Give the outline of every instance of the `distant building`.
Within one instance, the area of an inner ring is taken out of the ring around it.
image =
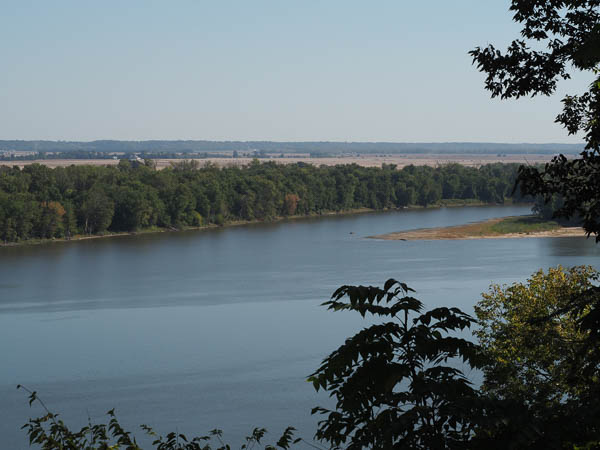
[[[129,157],[129,161],[132,162],[144,163],[144,160],[137,155],[135,154],[134,154]]]

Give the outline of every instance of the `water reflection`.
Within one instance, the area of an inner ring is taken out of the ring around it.
[[[580,256],[593,257],[599,258],[600,254],[600,245],[597,245],[593,236],[589,238],[581,237],[568,237],[552,239],[546,243],[550,250],[550,254],[554,256],[565,256],[576,257]]]

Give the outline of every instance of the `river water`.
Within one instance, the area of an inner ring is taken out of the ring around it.
[[[341,284],[381,284],[390,277],[406,282],[427,306],[453,305],[469,312],[490,283],[522,282],[537,269],[557,265],[598,264],[600,248],[586,238],[500,239],[457,241],[380,241],[367,236],[409,229],[462,224],[494,217],[529,213],[527,206],[430,209],[331,217],[190,232],[153,234],[31,246],[0,248],[0,448],[28,448],[26,436],[19,428],[28,418],[43,415],[39,406],[28,407],[26,394],[14,388],[19,383],[37,391],[51,410],[59,412],[68,423],[81,427],[89,415],[93,421],[106,421],[105,412],[114,407],[121,422],[135,431],[138,424],[154,425],[160,433],[175,430],[196,436],[218,426],[235,443],[255,426],[268,427],[274,437],[288,425],[295,425],[304,437],[311,438],[317,420],[309,415],[311,407],[329,404],[326,395],[315,393],[305,379],[332,350],[367,323],[350,313],[332,313],[319,306]]]

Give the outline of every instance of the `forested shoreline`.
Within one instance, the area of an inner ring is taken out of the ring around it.
[[[503,203],[508,198],[518,201],[523,200],[519,192],[512,193],[518,169],[518,164],[493,164],[472,168],[451,164],[434,168],[425,166],[408,166],[400,170],[393,165],[384,165],[380,168],[369,168],[356,165],[316,166],[302,163],[287,165],[254,162],[244,167],[219,167],[209,164],[201,166],[196,161],[184,161],[164,170],[156,170],[150,160],[143,164],[122,160],[118,166],[73,166],[53,169],[35,163],[21,168],[0,167],[0,240],[6,244],[34,239],[69,238],[78,234],[95,235],[160,228],[169,229],[218,225],[241,221],[270,221],[281,217],[314,215],[329,212],[342,212],[365,208],[376,210],[414,206],[430,206],[445,200],[460,200],[494,204]]]

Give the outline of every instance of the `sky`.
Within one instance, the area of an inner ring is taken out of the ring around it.
[[[139,140],[156,139],[316,141],[458,142],[581,142],[581,137],[569,136],[554,120],[564,93],[581,93],[592,80],[591,74],[575,74],[572,80],[562,82],[554,96],[505,101],[491,99],[484,87],[484,75],[477,71],[467,53],[470,49],[490,43],[503,48],[520,33],[508,10],[509,0],[356,1],[352,0],[212,0],[144,0],[62,1],[0,0],[0,139],[94,140],[99,139]]]

